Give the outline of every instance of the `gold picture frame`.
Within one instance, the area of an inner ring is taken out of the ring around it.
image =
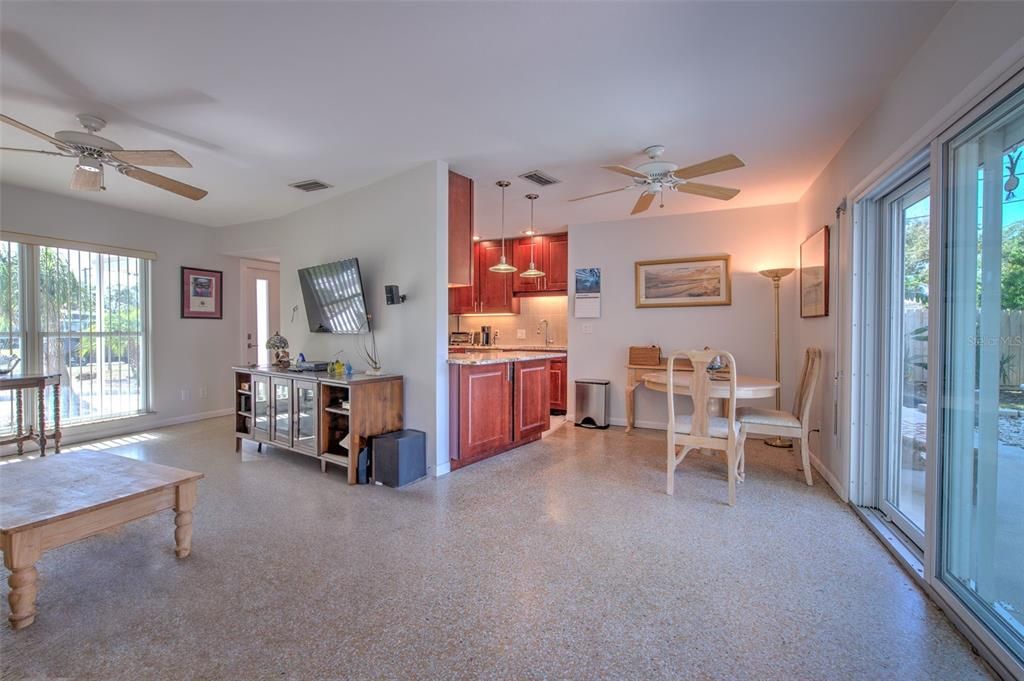
[[[730,255],[723,254],[697,257],[636,261],[635,266],[635,292],[637,308],[681,307],[696,306],[731,306],[731,280]]]
[[[800,268],[799,272],[800,304],[800,316],[804,318],[825,317],[829,315],[829,294],[830,274],[829,270],[830,250],[830,227],[826,225],[804,240],[800,247]]]

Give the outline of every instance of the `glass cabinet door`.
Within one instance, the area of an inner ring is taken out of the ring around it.
[[[270,384],[269,378],[265,376],[254,376],[252,381],[254,413],[254,436],[260,440],[270,440],[269,390]]]
[[[294,447],[312,453],[316,453],[316,442],[318,414],[317,405],[317,384],[303,381],[294,381],[294,393],[295,407],[293,416],[295,421],[295,434]]]
[[[273,396],[273,422],[272,437],[273,441],[290,446],[292,445],[291,420],[291,397],[292,381],[288,379],[276,379],[272,380]]]

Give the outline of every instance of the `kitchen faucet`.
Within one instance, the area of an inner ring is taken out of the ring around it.
[[[552,340],[549,336],[549,323],[547,319],[542,319],[539,323],[544,325],[544,340],[545,346],[552,344]],[[538,324],[537,333],[540,335],[541,331]]]

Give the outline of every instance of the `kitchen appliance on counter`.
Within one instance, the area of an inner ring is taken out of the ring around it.
[[[493,341],[492,331],[492,327],[488,325],[481,326],[480,336],[481,335],[480,341],[480,345],[484,346],[488,346],[492,345]]]
[[[467,331],[452,331],[449,335],[449,346],[470,346],[474,344],[474,333]]]

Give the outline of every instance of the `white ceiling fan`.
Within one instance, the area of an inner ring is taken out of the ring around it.
[[[616,192],[639,188],[643,191],[631,211],[632,215],[646,211],[651,205],[656,195],[661,194],[663,199],[665,191],[677,191],[722,200],[729,200],[736,196],[741,190],[714,185],[692,182],[691,179],[719,172],[744,167],[744,162],[732,153],[682,168],[675,164],[659,160],[666,148],[661,145],[653,145],[643,150],[650,160],[634,168],[621,165],[605,165],[601,168],[632,177],[633,184],[620,188],[575,198],[569,201],[578,201]]]
[[[70,185],[72,189],[86,191],[104,191],[103,166],[107,165],[128,177],[193,200],[199,200],[207,195],[207,191],[144,169],[138,166],[192,168],[191,164],[174,150],[126,150],[116,143],[96,134],[106,126],[106,120],[90,114],[78,114],[77,119],[86,131],[58,131],[51,136],[0,113],[0,121],[28,133],[53,145],[58,151],[3,147],[0,150],[33,153],[74,158],[78,161],[73,171]]]

